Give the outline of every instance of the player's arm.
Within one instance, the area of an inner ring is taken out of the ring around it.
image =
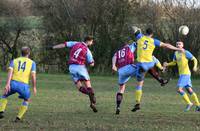
[[[86,56],[87,60],[87,62],[90,66],[94,66],[94,60],[91,52],[88,48]]]
[[[112,57],[112,69],[113,71],[117,71],[116,60],[117,59],[116,54]]]
[[[186,50],[178,48],[170,44],[166,43],[160,42],[160,47],[161,47],[173,50],[178,51],[184,52]]]
[[[66,46],[66,44],[65,43],[61,43],[61,44],[56,45],[52,47],[52,49],[56,49],[65,48]]]
[[[69,41],[67,42],[66,42],[53,46],[52,49],[58,49],[62,48],[69,47],[69,48],[73,46],[78,42],[74,41]]]
[[[13,74],[14,61],[11,61],[8,69],[8,74],[5,88],[4,90],[4,94],[7,94],[10,90],[10,84]]]
[[[196,72],[197,70],[198,61],[197,60],[195,57],[191,57],[193,58],[191,59],[193,62],[194,63],[193,70],[194,71]]]
[[[37,92],[36,83],[36,65],[34,61],[32,64],[31,73],[31,77],[33,89],[34,94],[35,96]]]

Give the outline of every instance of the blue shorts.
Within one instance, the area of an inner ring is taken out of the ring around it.
[[[190,75],[180,75],[179,78],[177,86],[179,88],[185,88],[192,87],[192,85]]]
[[[140,81],[144,80],[146,72],[151,68],[155,66],[155,62],[145,62],[141,63],[139,62],[135,65],[137,66],[136,75],[138,81]]]
[[[72,78],[75,83],[77,83],[79,81],[86,81],[90,80],[90,78],[87,70],[85,66],[86,65],[77,65],[73,64],[69,66],[69,70]]]
[[[29,90],[30,86],[29,85],[24,83],[12,80],[10,84],[11,87],[10,92],[9,92],[5,95],[3,96],[6,97],[7,97],[13,94],[18,93],[19,94],[19,98],[26,100],[28,100],[30,98],[31,94],[30,89]]]
[[[118,81],[119,85],[122,85],[128,81],[131,77],[136,76],[136,66],[134,65],[129,65],[131,64],[127,65],[123,67],[121,67],[118,71]]]

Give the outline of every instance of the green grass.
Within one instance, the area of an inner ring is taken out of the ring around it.
[[[16,95],[9,97],[9,103],[5,115],[6,117],[0,121],[0,130],[49,130],[55,131],[56,130],[88,130],[127,130],[135,131],[146,130],[158,131],[163,130],[170,131],[174,130],[189,131],[200,130],[200,113],[194,112],[194,108],[188,112],[182,112],[185,106],[180,96],[176,94],[176,88],[175,88],[177,80],[172,80],[166,87],[162,88],[160,86],[155,80],[149,78],[145,80],[144,92],[142,102],[142,107],[141,111],[134,113],[131,110],[134,104],[134,92],[135,80],[133,79],[127,84],[127,88],[121,108],[121,114],[118,116],[115,115],[115,94],[118,89],[117,80],[117,76],[110,77],[108,76],[105,77],[91,76],[92,84],[96,92],[97,100],[98,113],[94,113],[90,110],[88,98],[77,91],[72,82],[70,76],[66,75],[56,75],[40,74],[38,77],[38,93],[36,97],[32,96],[32,102],[30,105],[29,109],[22,122],[18,123],[13,122],[18,111],[18,107],[22,102],[18,99]],[[193,86],[200,97],[199,80],[193,80]],[[5,85],[5,81],[6,75],[4,74],[0,76],[3,77],[3,85]],[[3,89],[2,85],[0,89]]]

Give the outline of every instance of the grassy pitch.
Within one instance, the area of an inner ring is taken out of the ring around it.
[[[134,96],[135,79],[130,80],[127,85],[127,89],[124,95],[123,104],[122,102],[120,115],[116,116],[115,113],[115,94],[118,89],[117,80],[117,76],[107,77],[91,76],[92,84],[96,92],[98,113],[93,113],[89,107],[89,100],[86,96],[77,91],[72,82],[70,76],[66,75],[56,75],[42,74],[38,76],[38,93],[36,97],[32,96],[32,101],[30,104],[29,109],[22,122],[18,123],[13,122],[18,112],[18,108],[21,103],[21,100],[17,99],[17,95],[14,95],[9,98],[7,109],[4,119],[0,120],[0,130],[40,130],[44,131],[67,130],[79,130],[83,131],[94,130],[102,130],[100,131],[109,130],[129,130],[133,131],[148,130],[157,131],[164,130],[178,130],[185,131],[192,130],[190,131],[200,130],[200,112],[194,112],[194,106],[190,112],[183,112],[185,106],[182,99],[176,92],[176,84],[177,80],[173,80],[166,86],[162,88],[160,86],[156,81],[151,78],[147,78],[145,81],[141,110],[134,113],[130,111],[135,103]],[[198,95],[200,96],[200,89],[199,80],[193,80],[193,85]],[[3,85],[5,85],[6,74],[2,74],[3,82],[0,89],[3,90]]]

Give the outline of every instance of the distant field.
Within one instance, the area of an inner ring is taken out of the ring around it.
[[[134,92],[135,80],[133,79],[128,83],[121,109],[121,114],[118,116],[115,115],[115,94],[118,88],[116,76],[110,77],[106,76],[106,77],[91,76],[92,84],[95,89],[97,98],[97,107],[99,112],[95,114],[90,110],[89,105],[88,98],[77,91],[68,75],[56,75],[40,74],[38,77],[38,94],[36,97],[32,96],[32,102],[28,111],[24,118],[23,122],[19,123],[12,122],[15,118],[18,110],[16,110],[21,103],[21,101],[17,99],[17,95],[12,96],[10,97],[5,119],[0,120],[0,130],[40,130],[44,131],[67,130],[79,130],[83,131],[94,130],[106,131],[115,130],[121,130],[128,131],[126,130],[137,131],[143,130],[162,131],[160,130],[169,131],[179,130],[182,131],[194,131],[200,130],[200,112],[194,112],[194,108],[190,111],[185,113],[183,110],[185,106],[179,95],[176,94],[175,86],[177,80],[173,80],[165,87],[161,88],[159,84],[155,80],[148,78],[145,83],[144,89],[144,93],[142,101],[142,107],[141,111],[134,113],[131,110],[134,104]],[[193,85],[196,90],[198,95],[200,96],[200,87],[199,80],[194,80]],[[7,75],[0,73],[0,77],[3,77],[3,84],[0,86],[2,91],[6,76]]]

